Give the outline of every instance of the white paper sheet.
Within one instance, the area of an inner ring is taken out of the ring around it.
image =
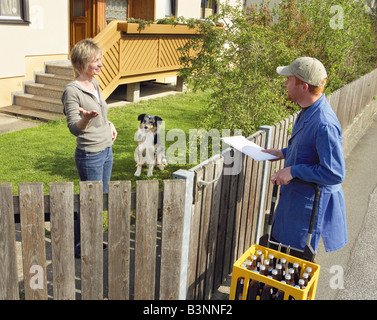
[[[253,142],[252,142],[246,139],[245,137],[241,136],[235,136],[231,137],[227,137],[221,138],[225,143],[236,149],[249,156],[258,161],[277,159],[277,157],[267,153],[265,153],[260,150],[264,149]]]

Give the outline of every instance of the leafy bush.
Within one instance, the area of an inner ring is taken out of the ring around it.
[[[352,0],[282,0],[279,5],[271,9],[266,3],[249,8],[246,12],[241,6],[236,7],[226,4],[221,6],[220,13],[199,24],[200,32],[197,37],[193,37],[181,50],[183,67],[179,74],[186,79],[188,86],[195,90],[211,90],[211,100],[203,119],[203,126],[208,129],[212,128],[223,129],[242,129],[243,135],[248,135],[256,131],[260,125],[274,124],[298,108],[287,101],[284,80],[276,75],[276,67],[280,65],[288,65],[298,56],[314,56],[323,62],[329,74],[329,79],[326,93],[330,93],[344,84],[369,71],[374,67],[375,45],[375,37],[371,30],[372,21],[362,2],[356,3]],[[220,21],[224,24],[224,28],[213,27]]]

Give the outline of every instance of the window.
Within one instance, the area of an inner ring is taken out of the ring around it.
[[[6,23],[25,24],[30,24],[29,17],[29,11],[28,0],[0,0],[0,23]]]
[[[177,16],[176,15],[176,0],[165,0],[165,17]]]
[[[127,19],[127,15],[128,15],[127,11],[128,1],[126,0],[106,0],[106,10],[105,8],[106,20],[108,24],[111,20],[123,20]]]
[[[217,0],[202,0],[201,3],[201,18],[205,19],[206,18],[217,13]]]

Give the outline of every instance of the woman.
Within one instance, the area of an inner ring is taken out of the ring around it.
[[[81,181],[103,181],[103,192],[108,193],[108,181],[110,181],[113,160],[112,149],[112,145],[116,138],[117,132],[113,124],[107,118],[108,107],[100,91],[98,81],[93,77],[100,74],[103,65],[101,61],[101,49],[90,38],[77,43],[72,50],[71,55],[71,60],[76,76],[75,80],[69,83],[66,87],[62,97],[64,112],[67,117],[67,124],[71,133],[77,137],[77,145],[75,155],[75,159],[76,165],[79,175]]]
[[[71,133],[77,137],[77,145],[75,153],[75,161],[79,176],[81,181],[103,181],[103,192],[107,193],[112,170],[113,160],[112,145],[117,136],[117,132],[114,126],[107,118],[108,107],[100,91],[99,84],[94,76],[99,75],[103,65],[101,61],[101,50],[97,44],[91,39],[86,39],[77,43],[72,50],[71,55],[71,61],[75,74],[75,80],[69,83],[66,87],[62,96],[62,100],[65,114],[67,118],[67,124]],[[79,240],[79,218],[75,222],[75,254],[77,258],[80,255]]]

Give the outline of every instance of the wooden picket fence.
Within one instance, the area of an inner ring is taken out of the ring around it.
[[[131,191],[131,181],[110,181],[108,194],[102,194],[102,182],[80,182],[80,194],[73,194],[73,182],[50,183],[50,195],[44,195],[42,183],[20,183],[18,195],[13,195],[11,183],[0,183],[0,299],[105,299],[211,299],[213,293],[231,272],[233,264],[242,253],[258,240],[264,231],[264,222],[271,201],[272,187],[268,180],[274,171],[284,167],[284,161],[274,162],[259,162],[229,148],[189,170],[179,170],[173,174],[173,180],[165,180],[161,192],[158,181],[136,181],[136,191]],[[343,130],[352,123],[353,118],[377,96],[377,69],[369,74],[342,88],[327,98],[340,120]],[[290,136],[290,130],[296,118],[296,113],[272,126],[262,127],[248,139],[265,148],[282,148],[286,146]],[[73,232],[75,212],[80,212],[82,254],[81,259],[74,259]],[[108,212],[107,250],[103,250],[104,233],[102,216],[104,210]],[[45,236],[46,220],[50,220],[51,236]],[[130,217],[134,210],[135,224],[131,223]],[[162,219],[158,220],[159,212]]]
[[[137,181],[136,192],[131,192],[131,185],[130,181],[110,182],[108,194],[104,196],[102,192],[102,182],[80,182],[80,195],[73,194],[73,183],[50,183],[50,195],[43,195],[43,183],[20,183],[18,196],[13,196],[11,183],[0,183],[0,275],[0,299],[18,299],[23,296],[19,290],[19,281],[23,282],[25,299],[76,299],[78,291],[82,299],[178,299],[181,253],[179,244],[182,240],[183,208],[185,193],[185,184],[183,180],[165,180],[163,191],[159,191],[159,182],[155,181]],[[80,211],[81,229],[81,261],[74,258],[74,211]],[[21,250],[23,271],[18,273],[17,261],[15,217],[20,214],[20,229],[22,240]],[[108,244],[107,261],[103,260],[103,210],[108,210]],[[45,215],[49,215],[51,227],[51,261],[46,260]],[[161,232],[158,258],[157,249],[158,209],[162,210]],[[80,263],[79,277],[81,284],[80,290],[76,289],[75,269]],[[132,209],[135,209],[135,227],[131,226],[130,218]],[[48,279],[46,266],[52,263],[52,278]],[[104,290],[104,278],[107,278],[106,294]],[[47,289],[52,285],[52,293]],[[155,291],[157,281],[159,290]],[[131,236],[134,228],[134,240]]]

